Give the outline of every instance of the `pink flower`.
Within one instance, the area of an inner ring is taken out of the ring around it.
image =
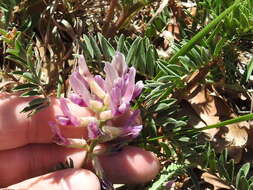
[[[49,124],[51,128],[52,132],[54,136],[53,135],[53,140],[56,144],[61,145],[68,146],[70,144],[68,140],[68,139],[63,136],[62,135],[60,130],[57,124],[53,122],[49,122]]]
[[[130,140],[136,138],[142,129],[142,125],[138,124],[138,118],[140,114],[139,110],[131,110],[130,104],[141,92],[144,85],[142,81],[135,82],[136,71],[134,67],[128,68],[123,54],[117,52],[111,63],[106,63],[104,68],[105,74],[105,79],[99,75],[93,76],[90,72],[82,55],[79,59],[79,64],[76,70],[71,74],[69,82],[74,92],[67,97],[74,103],[89,110],[94,113],[94,117],[79,118],[72,114],[68,106],[65,98],[60,98],[60,104],[63,114],[56,116],[57,123],[53,125],[51,123],[52,130],[57,143],[62,145],[67,144],[67,140],[61,135],[59,129],[54,125],[64,125],[62,126],[72,125],[78,127],[87,127],[88,135],[88,139],[101,139],[102,142],[113,140]],[[122,126],[112,126],[112,120],[116,120],[123,115],[127,115]]]

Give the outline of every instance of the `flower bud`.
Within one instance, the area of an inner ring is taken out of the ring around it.
[[[90,81],[89,79],[89,84],[91,92],[92,92],[99,97],[99,98],[104,99],[104,98],[106,94],[102,88],[97,84],[95,80],[91,79]]]
[[[67,138],[69,144],[67,145],[66,146],[66,147],[73,148],[88,148],[88,146],[86,140],[82,139],[79,139]]]
[[[101,112],[99,117],[100,117],[101,120],[107,120],[112,119],[113,116],[111,110],[109,110]]]
[[[93,122],[98,123],[98,120],[94,117],[90,117],[92,116],[88,117],[81,117],[80,119],[81,125],[79,126],[84,127],[88,126],[89,123]]]
[[[103,100],[105,106],[109,106],[110,104],[110,98],[109,94],[106,94]]]
[[[103,126],[102,130],[104,130],[102,131],[108,135],[113,139],[121,135],[122,133],[122,128],[110,126]]]
[[[102,111],[100,110],[103,108],[103,104],[100,102],[96,100],[90,100],[89,104],[90,103],[89,105],[90,109],[96,112]]]

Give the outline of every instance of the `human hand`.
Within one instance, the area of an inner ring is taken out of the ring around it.
[[[7,187],[11,189],[31,189],[35,190],[46,189],[54,190],[67,189],[83,189],[96,190],[101,188],[97,176],[89,170],[85,169],[81,169],[86,152],[83,150],[64,147],[52,144],[52,135],[50,127],[48,125],[48,121],[54,121],[56,115],[61,115],[62,113],[57,99],[52,99],[51,105],[28,119],[26,114],[20,112],[30,100],[29,98],[20,98],[14,95],[0,95],[0,187]],[[105,156],[100,157],[101,163],[109,180],[114,183],[143,183],[151,180],[155,177],[159,170],[159,163],[156,157],[151,153],[139,148],[130,146],[125,148],[120,152]],[[87,135],[85,128],[76,128],[63,126],[61,129],[63,136],[71,138],[85,138]],[[73,159],[75,168],[52,172],[55,166],[60,162],[64,162],[69,158]],[[89,116],[89,112],[73,104],[70,104],[71,109],[78,115]]]

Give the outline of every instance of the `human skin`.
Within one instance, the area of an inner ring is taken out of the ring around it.
[[[27,114],[20,112],[32,98],[21,98],[16,95],[6,94],[1,94],[0,97],[0,188],[7,187],[11,189],[31,189],[35,190],[46,189],[54,190],[67,189],[79,189],[100,190],[100,185],[98,179],[94,173],[87,169],[83,169],[83,163],[86,153],[84,150],[63,147],[53,144],[52,139],[52,133],[47,121],[55,121],[55,116],[62,114],[58,100],[52,97],[50,106],[44,109],[31,117],[27,117]],[[157,157],[152,153],[136,147],[127,146],[118,152],[103,156],[99,158],[106,174],[109,180],[114,183],[125,183],[130,184],[147,182],[153,179],[159,171],[160,166]],[[87,132],[85,128],[77,128],[69,126],[60,126],[62,133],[65,137],[72,138],[87,138]],[[69,158],[73,159],[75,168],[57,171],[52,171],[59,162],[64,162]],[[69,107],[76,116],[91,116],[90,112],[73,104],[69,103]]]

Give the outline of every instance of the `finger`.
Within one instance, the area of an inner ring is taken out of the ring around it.
[[[86,153],[82,150],[73,149],[62,147],[56,145],[42,144],[36,144],[0,152],[0,186],[7,186],[11,184],[17,183],[23,180],[50,172],[59,162],[63,162],[69,158],[70,158],[74,161],[74,165],[77,169],[82,166]],[[115,183],[140,183],[149,181],[155,177],[159,171],[159,163],[156,157],[151,153],[139,148],[131,147],[126,147],[120,152],[101,157],[101,162],[106,174],[111,181]]]
[[[54,144],[31,144],[26,146],[14,149],[4,151],[0,151],[0,186],[7,186],[11,184],[14,184],[29,178],[42,175],[51,172],[55,169],[56,165],[60,163],[60,162],[64,162],[70,158],[74,161],[74,167],[79,168],[82,166],[82,162],[85,158],[86,152],[83,150],[62,147]]]
[[[48,124],[49,121],[55,121],[55,115],[62,115],[58,100],[52,97],[50,106],[42,110],[31,117],[27,117],[27,113],[20,113],[23,108],[27,106],[28,102],[32,100],[32,98],[21,98],[14,95],[7,94],[9,95],[1,95],[0,98],[0,150],[4,150],[14,148],[25,145],[31,143],[47,143],[52,141],[52,133],[50,128]],[[65,126],[60,128],[64,136],[69,137],[75,138],[86,137],[86,128],[81,128],[67,127]],[[74,104],[69,102],[70,109],[72,110],[73,114],[80,116],[90,116],[91,114],[87,109],[78,106]]]
[[[155,178],[155,177],[159,172],[160,168],[160,164],[157,158],[153,153],[149,152],[137,147],[133,147],[129,146],[130,147],[125,147],[122,151],[118,153],[100,157],[101,163],[104,170],[110,181],[114,183],[122,183],[127,184],[144,183],[150,181]]]
[[[55,172],[38,177],[30,179],[9,187],[7,188],[14,189],[24,189],[41,190],[45,189],[56,190],[81,190],[85,189],[94,190],[100,190],[100,184],[98,179],[95,174],[87,170],[81,169],[66,169],[68,170],[64,170]]]

